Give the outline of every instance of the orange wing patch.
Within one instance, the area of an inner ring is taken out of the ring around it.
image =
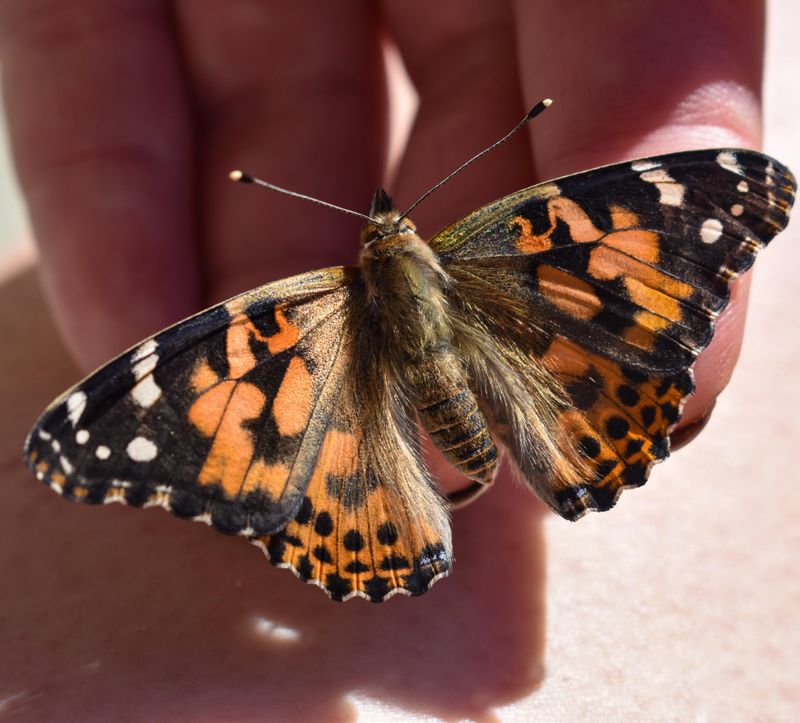
[[[211,389],[199,398],[190,411],[190,420],[201,432],[213,438],[212,446],[198,477],[199,484],[219,484],[228,496],[233,497],[239,494],[244,484],[250,463],[254,455],[254,441],[252,433],[245,426],[247,422],[258,418],[263,410],[266,400],[264,394],[253,384],[228,380]]]
[[[552,248],[552,235],[559,220],[567,224],[571,238],[576,242],[581,243],[598,241],[605,233],[598,229],[578,203],[568,198],[561,196],[553,196],[546,201],[549,223],[549,228],[542,234],[533,234],[530,222],[523,217],[515,217],[511,222],[520,226],[521,232],[516,242],[517,250],[524,254],[535,253]]]
[[[612,228],[616,230],[634,228],[640,226],[640,220],[637,214],[626,208],[616,204],[612,204],[609,206],[612,222]]]
[[[218,374],[212,368],[206,359],[202,359],[199,363],[196,364],[191,376],[190,383],[192,388],[197,395],[201,394],[210,388],[219,383],[220,379]]]
[[[520,230],[519,235],[516,241],[516,247],[521,253],[528,254],[533,254],[550,249],[553,246],[549,231],[543,234],[533,234],[531,221],[522,216],[517,216],[510,220],[510,225],[517,225]]]
[[[273,402],[273,412],[279,432],[284,436],[292,436],[300,433],[306,426],[310,417],[313,398],[313,382],[312,377],[304,360],[298,356],[294,356],[290,361],[276,396]]]
[[[587,320],[595,316],[602,308],[602,303],[590,285],[572,275],[548,265],[540,265],[537,270],[539,289],[546,299],[572,316],[580,319]]]

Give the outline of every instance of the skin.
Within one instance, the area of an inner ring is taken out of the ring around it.
[[[211,303],[253,286],[302,271],[356,259],[358,220],[266,192],[253,195],[226,180],[230,168],[243,167],[281,185],[364,211],[385,165],[388,114],[378,35],[378,14],[395,39],[420,97],[419,111],[390,192],[400,207],[407,204],[469,156],[507,131],[543,95],[557,103],[530,129],[459,177],[414,212],[414,220],[423,237],[493,198],[540,180],[631,157],[711,146],[759,147],[763,3],[723,0],[651,10],[642,3],[618,2],[364,2],[267,5],[259,1],[183,0],[170,12],[156,0],[86,0],[76,3],[1,0],[0,56],[13,151],[41,254],[40,270],[49,310],[79,369],[89,370],[139,339]],[[19,594],[9,616],[18,623],[17,649],[49,658],[18,678],[21,690],[38,689],[43,678],[56,681],[54,693],[84,720],[105,719],[123,709],[152,720],[228,720],[260,710],[267,689],[274,716],[349,718],[348,691],[365,689],[373,699],[443,717],[485,717],[490,707],[526,698],[542,680],[544,562],[542,508],[505,484],[456,517],[457,567],[465,571],[419,601],[393,601],[389,607],[335,606],[285,573],[265,572],[255,550],[158,515],[70,508],[42,488],[35,496],[39,529],[78,548],[72,561],[59,560],[40,593],[72,613],[40,624],[34,597]],[[748,284],[738,282],[713,343],[696,364],[697,392],[687,405],[682,425],[699,425],[730,378],[741,345]],[[498,543],[530,571],[530,587],[501,578],[486,582],[508,596],[473,595],[469,575],[493,568],[494,558],[470,528],[499,526]],[[443,626],[423,644],[445,698],[435,696],[416,669],[418,650],[401,631],[417,630],[425,619]],[[256,613],[303,632],[301,652],[243,626]],[[380,651],[380,637],[398,656],[389,670],[360,673]],[[459,643],[460,627],[489,614],[503,620]],[[61,365],[40,402],[73,381],[77,372]],[[44,560],[49,546],[39,537],[30,539],[22,555]],[[68,666],[103,661],[88,683]],[[87,600],[102,605],[91,622],[80,613]],[[461,644],[474,644],[484,657],[472,664]],[[210,675],[217,683],[199,694],[193,681]],[[349,656],[344,670],[324,639]],[[135,695],[137,684],[152,692],[145,705]],[[32,341],[19,349],[20,359],[33,358]],[[112,539],[95,555],[89,541]],[[124,540],[112,540],[117,524],[125,524]],[[237,705],[227,707],[225,691],[236,691]],[[485,703],[473,697],[482,684],[488,692]],[[526,646],[505,645],[523,634]],[[95,701],[99,684],[109,695]],[[307,683],[320,694],[308,700]],[[23,705],[32,721],[36,708]]]

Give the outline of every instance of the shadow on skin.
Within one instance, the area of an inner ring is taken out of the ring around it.
[[[255,546],[177,520],[160,510],[135,511],[113,504],[103,511],[65,502],[34,480],[18,460],[25,433],[46,403],[79,377],[60,344],[30,268],[0,286],[0,329],[14,342],[0,349],[0,398],[13,413],[2,420],[0,446],[5,496],[0,511],[6,544],[0,547],[0,571],[4,584],[0,615],[4,653],[0,662],[0,697],[18,720],[236,720],[247,719],[352,721],[358,714],[350,696],[418,714],[448,718],[493,719],[492,708],[526,697],[538,686],[543,674],[544,630],[544,549],[541,508],[530,493],[503,480],[473,505],[455,513],[455,570],[421,598],[396,597],[378,606],[358,599],[339,605],[328,600],[319,589],[299,583],[289,572],[272,568]]]

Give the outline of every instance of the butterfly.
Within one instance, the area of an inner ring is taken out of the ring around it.
[[[728,302],[730,281],[752,266],[756,253],[785,227],[797,184],[788,169],[770,157],[744,149],[714,149],[676,153],[606,166],[526,188],[480,208],[424,241],[383,190],[376,191],[361,237],[359,264],[313,271],[265,285],[218,304],[141,342],[57,398],[40,417],[25,443],[24,458],[35,475],[63,497],[91,504],[119,502],[138,507],[161,506],[177,516],[206,522],[223,533],[240,535],[263,549],[270,561],[319,586],[335,601],[358,596],[379,602],[398,592],[419,596],[452,569],[449,506],[471,500],[492,484],[501,454],[540,499],[568,521],[613,506],[624,488],[643,486],[653,464],[669,456],[669,436],[693,387],[692,364],[713,335],[715,320]],[[437,488],[420,456],[422,430],[470,484],[447,499]]]

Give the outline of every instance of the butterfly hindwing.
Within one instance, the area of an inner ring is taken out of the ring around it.
[[[728,302],[730,281],[751,266],[758,250],[785,226],[796,187],[787,168],[758,152],[739,150],[718,150],[681,153],[604,167],[523,190],[479,210],[435,236],[430,242],[458,286],[468,288],[472,307],[494,310],[483,315],[487,334],[495,343],[524,351],[532,368],[544,367],[560,388],[565,405],[547,408],[532,389],[521,419],[551,414],[549,435],[567,463],[563,475],[533,465],[529,448],[518,444],[527,435],[522,423],[505,431],[505,444],[536,492],[563,516],[574,520],[589,509],[609,509],[624,487],[643,485],[653,463],[668,456],[668,434],[677,422],[686,397],[693,391],[691,365],[713,335],[715,319]],[[485,389],[491,380],[476,378],[474,386]],[[507,410],[496,410],[496,415],[509,422]],[[503,309],[515,310],[510,321]]]
[[[344,378],[341,356],[347,304],[357,270],[340,267],[301,275],[258,288],[205,311],[142,342],[65,393],[45,411],[26,442],[25,459],[36,475],[65,497],[89,503],[120,501],[136,506],[161,505],[180,517],[199,518],[228,533],[261,534],[279,530],[294,516],[303,499],[307,479],[323,440],[323,433]]]
[[[274,564],[292,569],[300,578],[319,586],[337,601],[359,595],[377,603],[398,592],[413,595],[423,594],[435,581],[449,573],[452,558],[450,527],[446,504],[432,482],[418,454],[419,440],[413,409],[404,401],[404,392],[384,367],[380,350],[372,348],[366,328],[361,328],[362,334],[357,333],[346,381],[338,395],[337,406],[330,421],[302,503],[296,516],[280,533],[252,540],[263,547]]]

